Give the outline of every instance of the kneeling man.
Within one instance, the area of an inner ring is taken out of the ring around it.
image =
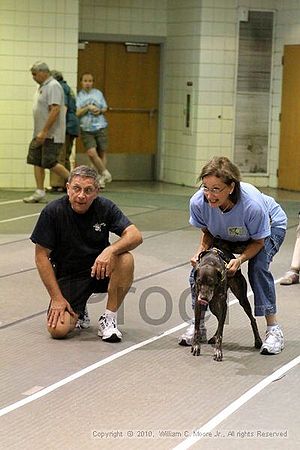
[[[134,264],[133,255],[129,252],[142,243],[142,236],[140,232],[113,202],[98,195],[100,187],[97,172],[92,168],[85,166],[78,166],[70,174],[67,185],[67,195],[53,201],[43,209],[31,236],[31,241],[36,244],[35,253],[36,264],[41,278],[50,296],[50,301],[47,317],[48,330],[53,338],[63,338],[72,330],[84,315],[87,300],[92,293],[107,292],[108,298],[105,313],[100,317],[98,334],[102,337],[103,341],[116,342],[121,341],[122,335],[117,326],[117,311],[124,299],[133,281]],[[114,233],[120,237],[115,243],[109,244],[109,232]]]

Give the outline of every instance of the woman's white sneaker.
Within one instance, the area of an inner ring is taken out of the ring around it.
[[[180,336],[178,340],[178,344],[182,346],[192,346],[194,336],[194,332],[195,328],[194,323],[191,323],[184,333]],[[200,326],[200,342],[203,343],[207,343],[207,331],[205,327],[204,326]]]
[[[277,326],[266,332],[266,338],[260,350],[260,353],[264,355],[272,355],[279,354],[284,348],[284,337],[281,328]]]

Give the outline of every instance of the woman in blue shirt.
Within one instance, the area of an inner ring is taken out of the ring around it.
[[[221,247],[225,244],[234,254],[239,254],[238,258],[231,260],[227,266],[229,276],[234,274],[244,262],[248,261],[248,278],[254,294],[255,316],[265,316],[267,325],[266,338],[261,348],[261,354],[279,354],[284,347],[284,340],[282,331],[277,322],[276,311],[276,299],[274,279],[269,269],[269,265],[273,257],[278,251],[285,237],[287,222],[286,214],[273,198],[263,194],[252,185],[240,181],[240,171],[227,157],[214,157],[209,163],[204,166],[199,178],[202,182],[202,186],[199,191],[195,193],[190,202],[190,223],[202,231],[200,243],[195,255],[190,259],[194,268],[196,264],[199,253],[208,249],[213,246]],[[191,345],[194,332],[193,322],[179,340],[180,345]],[[195,295],[191,281],[193,303],[195,300]],[[202,335],[205,335],[204,323],[202,323]]]

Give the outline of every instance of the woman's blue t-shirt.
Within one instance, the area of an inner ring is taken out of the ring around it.
[[[261,193],[258,189],[248,183],[240,182],[241,192],[240,198],[231,210],[224,213],[217,207],[211,207],[205,199],[204,190],[200,188],[193,196],[190,201],[190,223],[194,226],[200,228],[205,228],[215,237],[230,241],[246,241],[250,239],[258,240],[269,236],[271,231],[271,226],[286,229],[287,222],[287,218],[285,213],[277,202],[273,198]]]

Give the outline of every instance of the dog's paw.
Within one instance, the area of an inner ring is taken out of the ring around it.
[[[191,350],[191,354],[192,352],[193,356],[199,356],[201,352],[201,348],[199,344],[194,344],[196,345],[192,345]]]
[[[219,362],[223,360],[223,354],[221,349],[217,349],[215,348],[214,352],[214,356],[213,358],[214,360]]]

